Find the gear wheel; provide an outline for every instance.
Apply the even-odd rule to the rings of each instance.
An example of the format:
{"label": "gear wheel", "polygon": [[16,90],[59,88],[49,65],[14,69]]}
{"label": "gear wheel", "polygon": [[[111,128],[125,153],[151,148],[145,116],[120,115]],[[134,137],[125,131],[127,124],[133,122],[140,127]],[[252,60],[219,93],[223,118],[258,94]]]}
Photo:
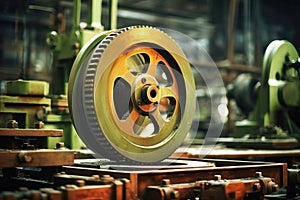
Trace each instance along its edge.
{"label": "gear wheel", "polygon": [[135,26],[106,32],[94,38],[82,48],[74,63],[70,76],[69,87],[69,105],[73,121],[78,134],[86,145],[90,149],[97,155],[118,161],[126,159],[139,162],[155,162],[165,159],[175,151],[182,143],[191,127],[196,104],[194,79],[190,65],[182,51],[168,35],[156,28],[141,26]]}

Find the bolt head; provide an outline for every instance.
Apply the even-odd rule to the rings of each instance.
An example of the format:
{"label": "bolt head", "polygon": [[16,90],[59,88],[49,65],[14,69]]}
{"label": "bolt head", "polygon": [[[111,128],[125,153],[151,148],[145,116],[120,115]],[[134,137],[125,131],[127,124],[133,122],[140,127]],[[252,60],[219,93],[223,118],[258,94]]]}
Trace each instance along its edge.
{"label": "bolt head", "polygon": [[162,181],[162,185],[169,185],[171,183],[170,179],[163,179]]}
{"label": "bolt head", "polygon": [[39,129],[43,129],[44,127],[44,123],[41,121],[36,122],[34,124],[34,128]]}
{"label": "bolt head", "polygon": [[256,172],[255,175],[256,178],[264,177],[262,175],[262,172]]}
{"label": "bolt head", "polygon": [[57,143],[56,144],[56,149],[61,149],[65,147],[64,143],[63,142],[59,142]]}

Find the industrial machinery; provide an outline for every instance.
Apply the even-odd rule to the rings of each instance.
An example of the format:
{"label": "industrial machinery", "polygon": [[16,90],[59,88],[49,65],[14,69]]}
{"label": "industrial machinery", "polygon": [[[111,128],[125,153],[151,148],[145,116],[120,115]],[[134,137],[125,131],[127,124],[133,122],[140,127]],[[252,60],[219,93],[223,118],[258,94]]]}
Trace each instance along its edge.
{"label": "industrial machinery", "polygon": [[286,149],[292,149],[298,147],[299,131],[300,124],[297,115],[300,106],[299,95],[299,57],[296,49],[290,42],[281,40],[276,40],[269,45],[264,56],[261,79],[259,80],[247,74],[241,74],[230,87],[228,94],[229,98],[234,98],[241,111],[248,117],[245,120],[236,122],[233,136],[241,139],[236,139],[234,143],[238,146],[256,146],[257,148]]}
{"label": "industrial machinery", "polygon": [[47,149],[44,142],[45,137],[53,136],[57,137],[62,136],[62,131],[43,129],[43,124],[37,122],[36,127],[42,129],[18,129],[15,121],[11,121],[6,129],[1,130],[2,136],[8,141],[4,147],[3,155],[0,199],[50,199],[54,200],[71,199],[207,199],[264,199],[283,188],[285,192],[276,196],[293,198],[298,194],[299,170],[287,170],[287,163],[249,162],[212,159],[182,159],[172,155],[184,140],[193,120],[191,116],[195,109],[195,88],[191,68],[183,52],[168,35],[156,28],[143,26],[135,26],[116,30],[103,32],[92,39],[81,49],[74,63],[70,77],[69,88],[69,101],[72,118],[78,133],[89,149],[93,151],[96,158],[83,158],[79,151],[68,150],[60,143],[53,149]]}
{"label": "industrial machinery", "polygon": [[[37,162],[44,159],[47,153],[42,150],[45,146],[25,146],[35,151],[20,151],[26,142],[19,146],[12,142],[13,146],[8,147],[11,158],[10,165],[2,165],[1,189],[0,198],[5,199],[49,199],[53,200],[70,199],[214,199],[291,199],[297,197],[299,193],[298,187],[300,171],[296,169],[288,169],[286,163],[278,163],[239,161],[215,159],[185,159],[177,157],[174,152],[183,141],[193,119],[190,115],[194,109],[195,90],[190,66],[181,50],[170,37],[158,29],[151,27],[135,26],[117,30],[104,32],[91,40],[80,51],[74,63],[70,78],[69,97],[72,118],[79,134],[89,149],[94,152],[95,158],[82,158],[79,152],[75,152],[75,159],[70,158],[70,150],[66,149],[59,143],[54,151],[57,156],[64,155],[68,157],[60,166],[53,163],[45,162],[41,163]],[[16,130],[15,122],[11,122],[8,129],[3,130],[3,136],[12,136],[10,141],[15,141],[16,136],[36,137],[45,136],[62,136],[47,130],[38,134],[33,130]]]}
{"label": "industrial machinery", "polygon": [[[57,142],[64,142],[66,147],[75,149],[86,148],[78,136],[72,123],[68,107],[67,96],[67,88],[70,71],[74,60],[79,51],[86,42],[97,34],[104,31],[104,27],[101,22],[102,0],[83,1],[79,0],[69,1],[42,2],[33,0],[26,2],[5,2],[1,11],[1,24],[6,31],[1,35],[1,88],[0,127],[6,127],[6,123],[10,120],[17,120],[19,128],[33,128],[36,121],[43,121],[46,129],[63,129],[65,134],[61,137],[51,138],[48,139],[48,148],[54,148]],[[117,1],[113,0],[107,5],[109,12],[109,26],[106,28],[113,29],[116,27],[116,11]],[[15,23],[15,31],[10,27]],[[19,4],[16,8],[14,4]],[[15,32],[12,37],[11,32]],[[12,48],[9,43],[13,43]]]}
{"label": "industrial machinery", "polygon": [[[63,173],[54,174],[51,184],[41,183],[39,188],[27,189],[23,187],[13,192],[4,192],[0,194],[0,198],[5,199],[13,198],[18,199],[49,199],[53,200],[70,199],[148,199],[254,199],[262,199],[267,195],[272,193],[278,191],[279,187],[288,185],[287,178],[279,174],[286,170],[286,166],[281,164],[272,164],[254,163],[250,164],[217,160],[196,161],[186,160],[178,160],[178,165],[163,169],[158,170],[149,168],[144,169],[139,166],[125,166],[128,167],[136,167],[135,171],[128,172],[125,168],[118,169],[119,165],[106,165],[103,162],[98,169],[96,164],[92,166],[84,163],[77,162],[74,166],[67,166],[63,167]],[[280,175],[273,178],[269,177],[271,173]],[[17,180],[7,179],[14,182],[14,184],[18,183]],[[244,166],[233,166],[241,163]],[[32,184],[28,179],[27,186]],[[110,167],[106,169],[100,167]],[[214,166],[215,163],[220,166]]]}

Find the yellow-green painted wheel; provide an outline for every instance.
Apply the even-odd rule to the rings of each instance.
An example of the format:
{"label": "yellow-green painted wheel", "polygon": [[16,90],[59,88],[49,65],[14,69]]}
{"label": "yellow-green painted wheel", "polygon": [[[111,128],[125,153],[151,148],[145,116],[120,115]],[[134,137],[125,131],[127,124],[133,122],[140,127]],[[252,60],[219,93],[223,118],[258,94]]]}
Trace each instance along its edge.
{"label": "yellow-green painted wheel", "polygon": [[[299,57],[296,49],[290,42],[283,40],[276,40],[271,42],[267,48],[264,56],[262,76],[260,94],[259,93],[260,99],[259,101],[261,105],[260,112],[260,118],[265,120],[262,126],[266,126],[280,123],[277,121],[278,115],[278,110],[283,110],[283,106],[280,100],[281,89],[283,85],[290,81],[288,75],[285,71],[284,67],[287,62],[296,61]],[[299,74],[293,69],[292,69],[296,75],[298,80]],[[294,98],[298,93],[296,92],[292,98]]]}
{"label": "yellow-green painted wheel", "polygon": [[88,148],[94,151],[95,153],[114,160],[127,159],[140,162],[155,162],[165,159],[179,147],[185,138],[191,126],[196,105],[194,77],[189,62],[180,48],[168,35],[156,28],[140,26],[134,26],[110,32],[100,36],[101,38],[97,40],[98,44],[90,43],[90,51],[80,54],[74,64],[70,78],[69,99],[73,121],[79,135]]}

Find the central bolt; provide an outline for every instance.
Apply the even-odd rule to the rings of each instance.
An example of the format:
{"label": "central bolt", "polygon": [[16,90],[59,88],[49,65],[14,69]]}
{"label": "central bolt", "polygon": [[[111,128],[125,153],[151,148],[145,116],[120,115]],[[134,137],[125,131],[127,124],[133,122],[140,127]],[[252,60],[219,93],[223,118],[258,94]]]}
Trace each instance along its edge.
{"label": "central bolt", "polygon": [[145,85],[142,90],[141,96],[143,101],[145,104],[149,104],[158,102],[159,98],[159,94],[158,96],[159,91],[157,86],[153,85]]}
{"label": "central bolt", "polygon": [[139,75],[138,75],[134,82],[132,87],[133,91],[132,93],[133,95],[133,100],[132,98],[135,107],[140,114],[144,115],[148,115],[152,112],[156,110],[158,106],[158,102],[160,102],[160,90],[159,85],[157,81],[153,76],[146,74],[141,74]]}

